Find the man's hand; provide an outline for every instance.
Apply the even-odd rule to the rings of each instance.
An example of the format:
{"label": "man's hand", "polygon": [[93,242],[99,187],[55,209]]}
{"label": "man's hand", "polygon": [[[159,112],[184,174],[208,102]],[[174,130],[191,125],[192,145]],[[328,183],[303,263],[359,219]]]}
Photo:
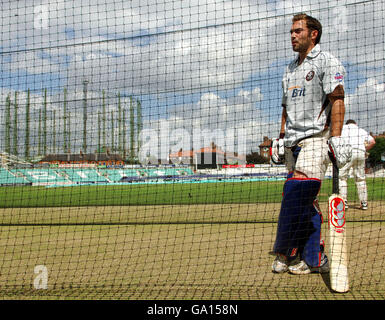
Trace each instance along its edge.
{"label": "man's hand", "polygon": [[284,155],[285,155],[283,139],[281,138],[279,139],[277,139],[273,140],[271,145],[270,150],[271,159],[274,164],[283,164],[284,162]]}
{"label": "man's hand", "polygon": [[351,160],[352,154],[352,149],[351,145],[346,143],[344,139],[340,136],[331,136],[328,141],[329,151],[331,155],[336,161],[338,168],[342,168],[345,165]]}

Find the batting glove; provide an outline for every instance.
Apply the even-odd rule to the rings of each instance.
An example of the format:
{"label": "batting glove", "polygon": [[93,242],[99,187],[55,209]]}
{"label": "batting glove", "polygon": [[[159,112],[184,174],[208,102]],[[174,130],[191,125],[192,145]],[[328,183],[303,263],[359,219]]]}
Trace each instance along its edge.
{"label": "batting glove", "polygon": [[342,137],[338,136],[333,136],[328,139],[328,141],[329,151],[331,155],[335,160],[338,168],[341,168],[349,162],[350,162],[352,155],[352,149],[351,145],[345,142],[345,141]]}
{"label": "batting glove", "polygon": [[271,159],[273,163],[278,165],[284,163],[284,157],[285,153],[284,148],[284,143],[283,139],[275,139],[274,141],[273,139],[270,149],[270,153]]}

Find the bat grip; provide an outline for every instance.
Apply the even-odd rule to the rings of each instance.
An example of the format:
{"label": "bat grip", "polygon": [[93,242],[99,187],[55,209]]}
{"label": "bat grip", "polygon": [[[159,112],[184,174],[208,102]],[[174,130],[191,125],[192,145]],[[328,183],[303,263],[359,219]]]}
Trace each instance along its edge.
{"label": "bat grip", "polygon": [[329,152],[329,157],[331,161],[333,166],[333,170],[332,191],[334,194],[339,194],[339,169],[337,165],[336,160],[333,155]]}

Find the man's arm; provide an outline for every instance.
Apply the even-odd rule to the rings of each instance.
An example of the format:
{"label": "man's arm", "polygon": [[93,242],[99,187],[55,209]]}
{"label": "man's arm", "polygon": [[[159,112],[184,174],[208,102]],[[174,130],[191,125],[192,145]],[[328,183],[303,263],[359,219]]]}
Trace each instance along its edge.
{"label": "man's arm", "polygon": [[365,145],[366,152],[367,151],[368,151],[373,148],[376,143],[375,139],[371,136],[370,135],[368,141]]}
{"label": "man's arm", "polygon": [[338,85],[334,90],[333,92],[328,95],[329,101],[330,101],[332,105],[331,114],[331,136],[341,136],[345,113],[344,94],[344,89],[342,85]]}
{"label": "man's arm", "polygon": [[342,85],[338,85],[331,94],[327,95],[329,99],[332,104],[331,117],[331,137],[328,139],[329,149],[333,157],[336,161],[337,167],[341,168],[347,163],[351,160],[352,150],[350,144],[346,144],[343,137],[341,137],[342,130],[345,112],[344,97],[344,90]]}

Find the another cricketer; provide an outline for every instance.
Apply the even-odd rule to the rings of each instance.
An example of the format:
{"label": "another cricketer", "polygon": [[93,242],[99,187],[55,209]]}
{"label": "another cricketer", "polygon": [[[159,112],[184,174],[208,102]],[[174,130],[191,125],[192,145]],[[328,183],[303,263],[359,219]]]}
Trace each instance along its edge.
{"label": "another cricketer", "polygon": [[339,178],[340,194],[345,202],[345,208],[347,208],[347,197],[348,193],[347,186],[347,181],[350,169],[352,169],[355,182],[360,203],[360,209],[367,210],[368,206],[367,200],[368,200],[366,180],[365,177],[365,167],[366,153],[376,144],[375,140],[368,132],[363,129],[358,127],[356,121],[349,119],[343,127],[341,134],[352,147],[352,158],[340,171]]}

